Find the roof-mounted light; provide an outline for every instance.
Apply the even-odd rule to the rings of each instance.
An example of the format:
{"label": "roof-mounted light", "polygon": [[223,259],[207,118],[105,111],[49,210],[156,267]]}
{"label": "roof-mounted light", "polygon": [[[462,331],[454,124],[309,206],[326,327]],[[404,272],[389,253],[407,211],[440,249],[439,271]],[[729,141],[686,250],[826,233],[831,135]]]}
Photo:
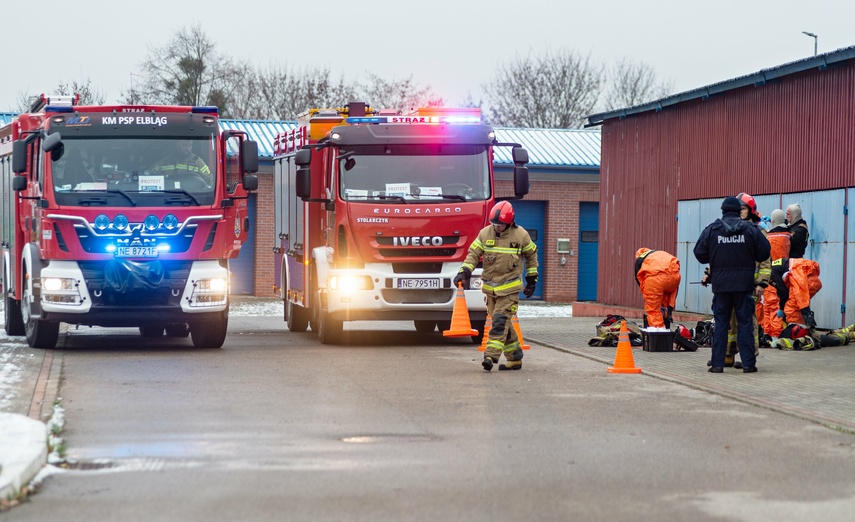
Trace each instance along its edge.
{"label": "roof-mounted light", "polygon": [[195,106],[191,108],[191,113],[210,114],[218,114],[218,106]]}
{"label": "roof-mounted light", "polygon": [[74,111],[72,106],[49,105],[44,108],[45,112],[66,113],[70,113]]}

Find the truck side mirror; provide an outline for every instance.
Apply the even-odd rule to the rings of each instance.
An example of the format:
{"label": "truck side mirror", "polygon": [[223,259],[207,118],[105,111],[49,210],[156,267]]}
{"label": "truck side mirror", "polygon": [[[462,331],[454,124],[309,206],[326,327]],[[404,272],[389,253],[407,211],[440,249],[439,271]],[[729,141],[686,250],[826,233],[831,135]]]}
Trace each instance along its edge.
{"label": "truck side mirror", "polygon": [[307,167],[310,165],[312,156],[311,149],[301,149],[296,152],[295,157],[295,164],[299,167]]}
{"label": "truck side mirror", "polygon": [[[249,140],[241,141],[240,148],[241,166],[243,173],[253,173],[258,171],[259,163],[258,145],[256,141]],[[249,190],[256,190],[254,189],[246,189]]]}
{"label": "truck side mirror", "polygon": [[13,143],[13,153],[12,168],[13,172],[18,173],[26,172],[27,164],[27,155],[28,143],[23,140],[18,140]]}
{"label": "truck side mirror", "polygon": [[514,189],[516,197],[521,197],[528,194],[530,188],[529,179],[529,173],[527,167],[521,166],[514,166]]}
{"label": "truck side mirror", "polygon": [[301,166],[296,170],[295,191],[297,196],[303,199],[309,198],[311,193],[311,170],[306,166]]}
{"label": "truck side mirror", "polygon": [[529,157],[526,149],[519,147],[512,147],[512,155],[513,161],[516,166],[522,166],[526,165],[529,161]]}
{"label": "truck side mirror", "polygon": [[27,180],[26,176],[14,176],[12,179],[12,187],[13,191],[21,191],[26,189],[27,185]]}
{"label": "truck side mirror", "polygon": [[248,174],[242,177],[242,185],[244,190],[249,191],[254,191],[258,189],[258,177],[254,174]]}

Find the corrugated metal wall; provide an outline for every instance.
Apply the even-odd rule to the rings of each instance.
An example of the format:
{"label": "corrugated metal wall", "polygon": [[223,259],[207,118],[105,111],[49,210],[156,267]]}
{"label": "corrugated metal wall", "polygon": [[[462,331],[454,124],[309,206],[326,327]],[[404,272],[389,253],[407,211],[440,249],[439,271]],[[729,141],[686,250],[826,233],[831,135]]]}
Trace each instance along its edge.
{"label": "corrugated metal wall", "polygon": [[800,72],[764,84],[736,89],[705,99],[687,101],[658,112],[650,111],[624,118],[614,118],[603,121],[602,140],[599,279],[598,294],[601,303],[640,307],[643,303],[633,277],[634,252],[641,246],[677,252],[677,201],[710,198],[747,192],[755,195],[813,191],[855,186],[855,66],[849,61],[837,66]]}

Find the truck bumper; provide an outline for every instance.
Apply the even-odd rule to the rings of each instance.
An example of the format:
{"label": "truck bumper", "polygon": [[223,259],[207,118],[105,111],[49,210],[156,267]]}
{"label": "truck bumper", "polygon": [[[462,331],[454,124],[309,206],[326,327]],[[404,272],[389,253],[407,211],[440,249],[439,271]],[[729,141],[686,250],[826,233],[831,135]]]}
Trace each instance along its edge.
{"label": "truck bumper", "polygon": [[[369,266],[364,270],[330,271],[330,278],[337,277],[339,282],[345,277],[362,281],[371,281],[370,288],[349,290],[334,288],[330,283],[322,294],[324,301],[323,308],[335,318],[348,321],[357,320],[450,320],[457,296],[452,280],[457,273],[457,266],[452,266],[438,274],[394,274],[391,270],[373,269]],[[486,320],[486,305],[484,296],[479,287],[464,291],[467,308],[472,320]],[[439,279],[439,288],[404,288],[399,286],[399,280],[421,280]],[[480,270],[473,274],[473,288],[480,280]]]}
{"label": "truck bumper", "polygon": [[38,295],[42,319],[76,324],[108,326],[137,326],[151,324],[186,323],[218,320],[228,313],[228,270],[216,260],[179,262],[154,262],[128,263],[122,262],[52,261],[42,268],[38,284]]}

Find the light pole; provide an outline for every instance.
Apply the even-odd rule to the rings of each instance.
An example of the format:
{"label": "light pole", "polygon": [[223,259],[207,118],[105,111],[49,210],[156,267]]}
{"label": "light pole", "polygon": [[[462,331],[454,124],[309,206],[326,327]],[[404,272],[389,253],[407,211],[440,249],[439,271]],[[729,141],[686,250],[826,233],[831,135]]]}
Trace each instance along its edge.
{"label": "light pole", "polygon": [[814,40],[814,56],[818,55],[817,54],[817,48],[818,36],[812,32],[802,31],[803,34],[813,38]]}

